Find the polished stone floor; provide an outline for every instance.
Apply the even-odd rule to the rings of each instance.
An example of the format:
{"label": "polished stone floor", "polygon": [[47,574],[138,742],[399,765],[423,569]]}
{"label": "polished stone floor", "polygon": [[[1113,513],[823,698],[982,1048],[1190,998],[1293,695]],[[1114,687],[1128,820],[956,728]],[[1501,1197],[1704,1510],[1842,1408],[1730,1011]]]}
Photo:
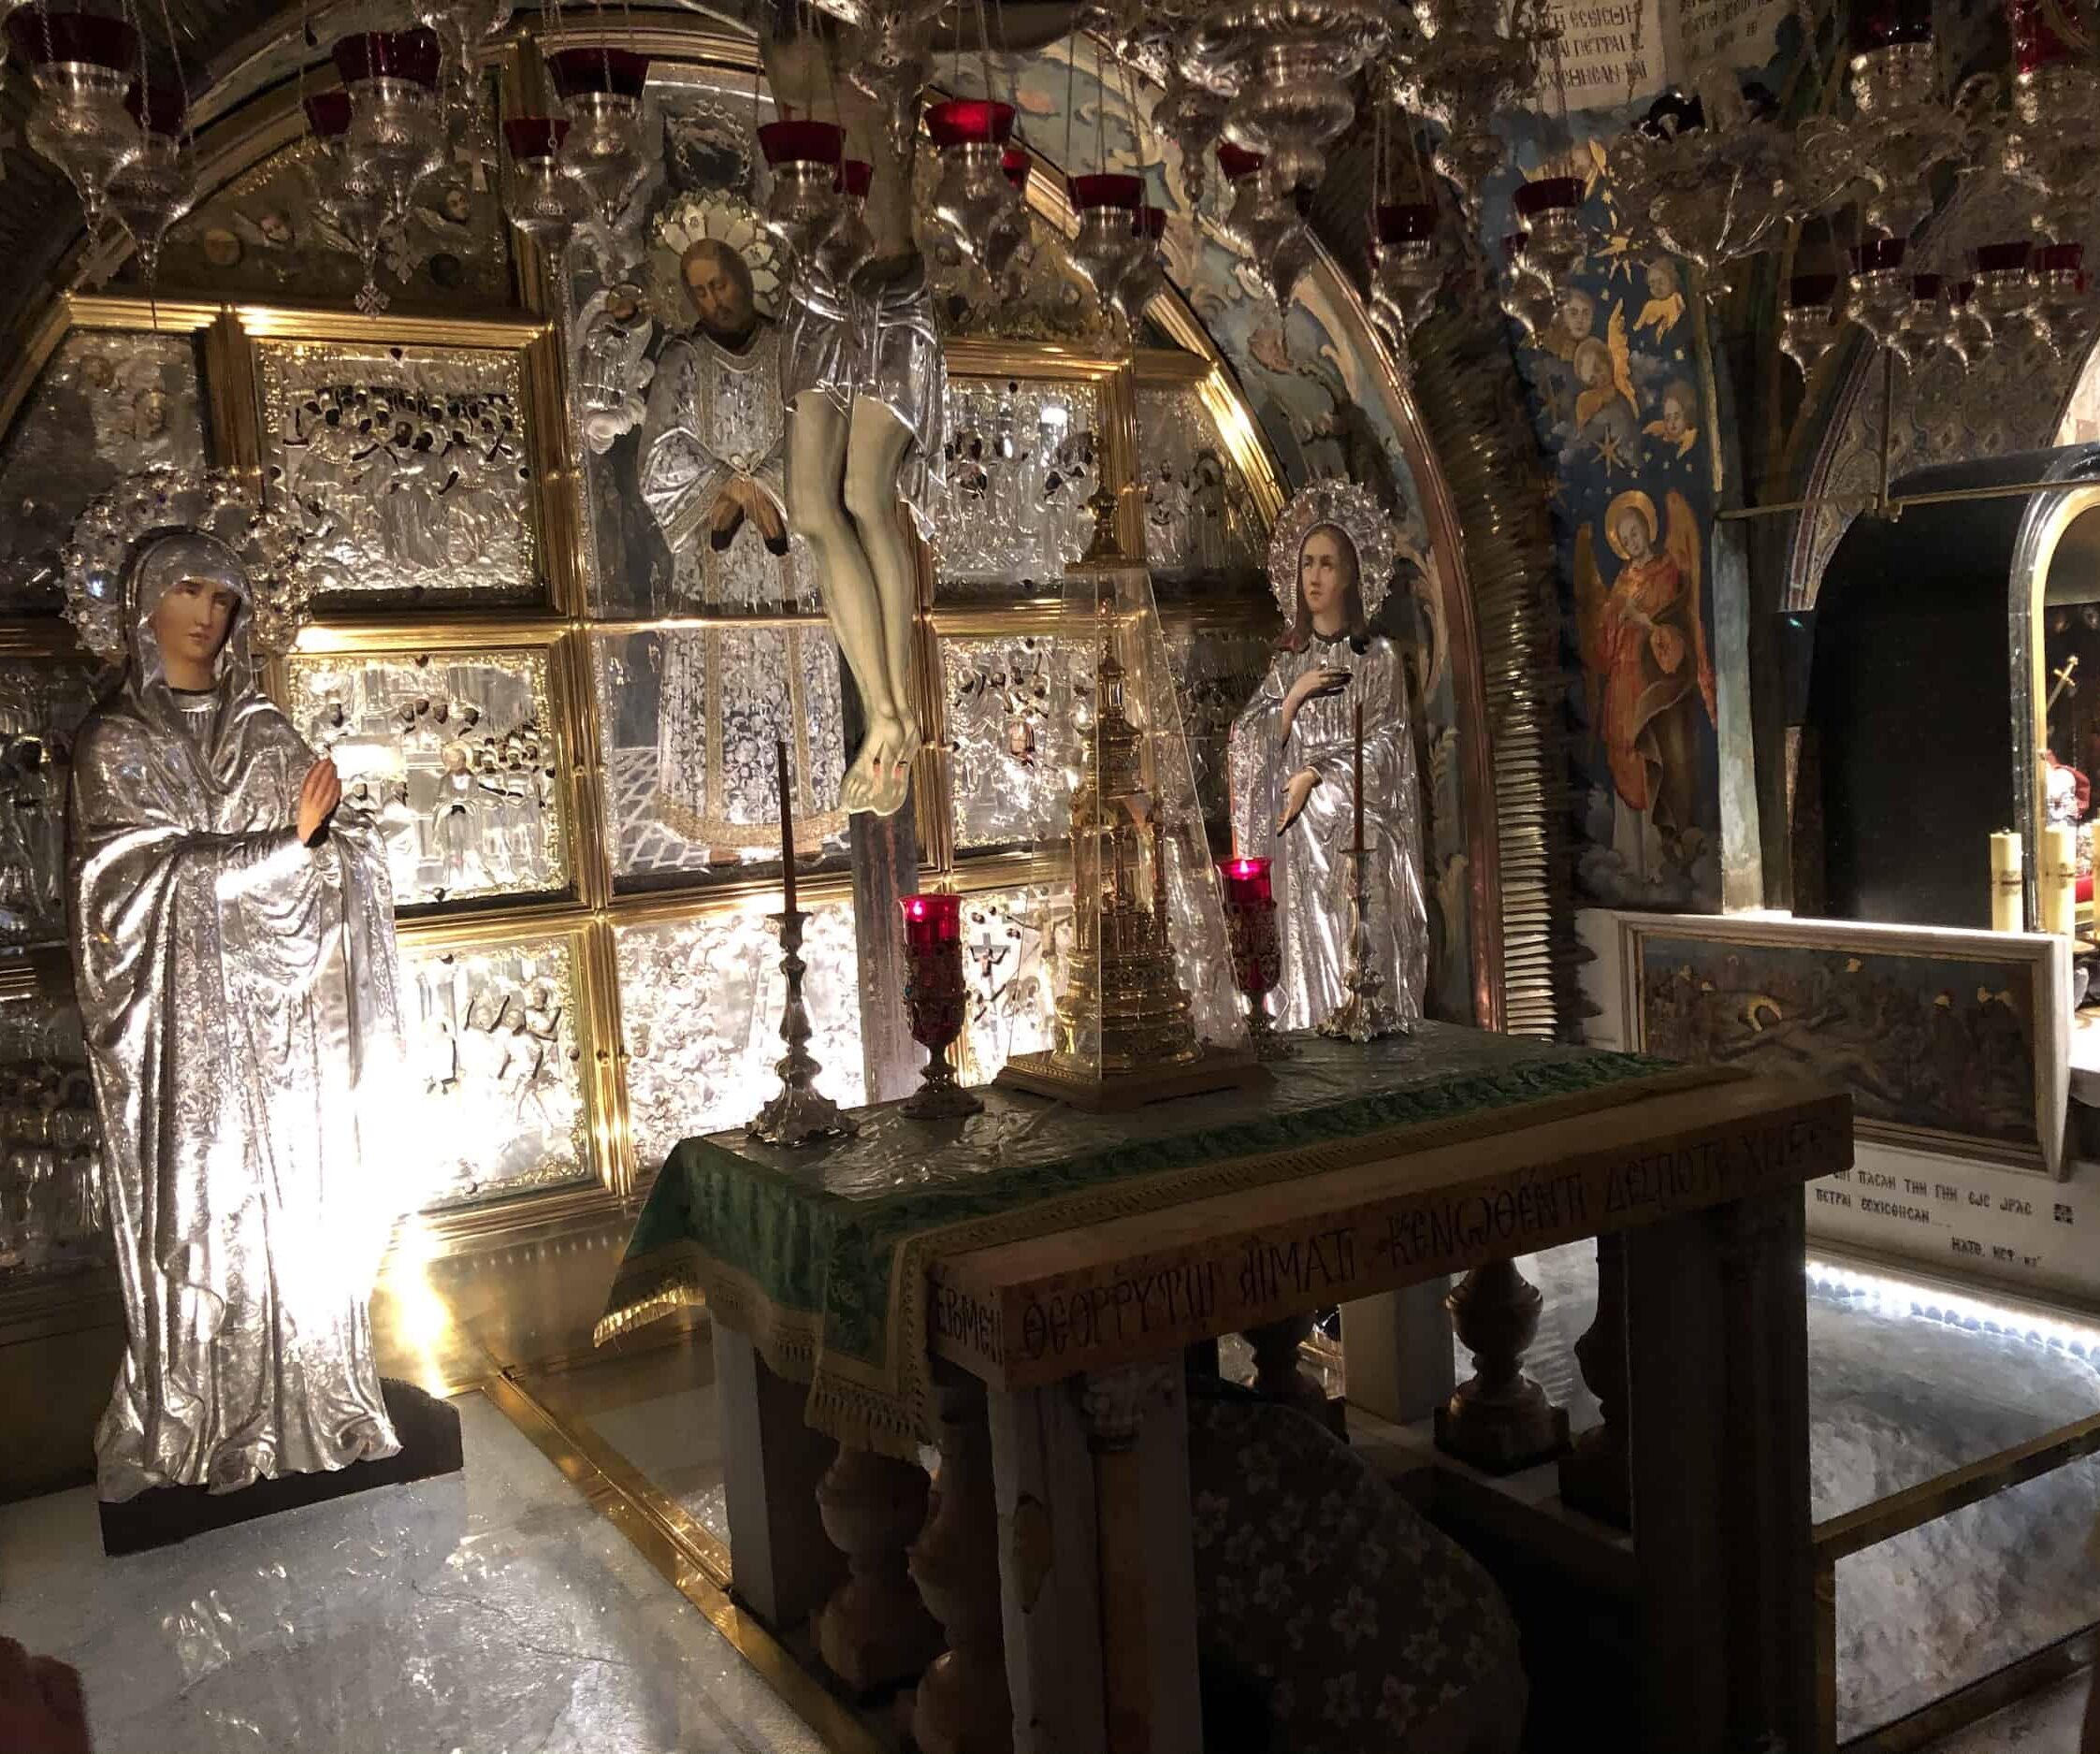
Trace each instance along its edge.
{"label": "polished stone floor", "polygon": [[[733,1651],[485,1400],[459,1401],[469,1454],[466,1476],[369,1494],[118,1562],[101,1559],[89,1490],[0,1508],[0,1631],[72,1660],[85,1671],[102,1751],[460,1749],[466,1754],[642,1754],[659,1749],[803,1754],[818,1744]],[[2100,1408],[2100,1370],[2078,1338],[1987,1319],[1933,1297],[1826,1276],[1809,1292],[1814,1514],[1825,1518],[2039,1434]],[[2084,1545],[2100,1506],[2100,1466],[2086,1462],[1847,1560],[1839,1571],[1839,1706],[1844,1734],[1874,1729],[2100,1616],[2100,1574]],[[528,1386],[566,1426],[596,1434],[722,1540],[726,1538],[709,1343],[704,1325],[682,1334],[650,1331],[573,1370],[530,1377]],[[1583,1428],[1598,1416],[1571,1354],[1594,1312],[1593,1256],[1586,1244],[1523,1262],[1547,1299],[1529,1367]],[[2074,1754],[2082,1681],[1951,1738],[1940,1754]]]}
{"label": "polished stone floor", "polygon": [[108,1561],[100,1554],[92,1488],[0,1507],[0,1631],[82,1670],[98,1754],[819,1754],[821,1745],[729,1645],[487,1400],[461,1398],[465,1473],[375,1491],[220,1531],[163,1551]]}
{"label": "polished stone floor", "polygon": [[2089,1679],[2082,1675],[2017,1703],[1928,1747],[1920,1754],[2078,1754],[2081,1718]]}

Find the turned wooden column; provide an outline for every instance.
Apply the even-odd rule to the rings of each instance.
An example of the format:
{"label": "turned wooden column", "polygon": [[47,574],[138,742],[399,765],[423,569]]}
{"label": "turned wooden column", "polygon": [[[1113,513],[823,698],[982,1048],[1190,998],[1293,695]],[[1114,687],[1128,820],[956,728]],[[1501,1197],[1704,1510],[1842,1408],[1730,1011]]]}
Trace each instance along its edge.
{"label": "turned wooden column", "polygon": [[826,1536],[847,1555],[849,1575],[813,1619],[813,1637],[827,1666],[858,1693],[917,1677],[940,1650],[940,1633],[907,1573],[906,1549],[926,1521],[929,1491],[926,1472],[917,1464],[844,1445],[816,1488],[816,1498]]}
{"label": "turned wooden column", "polygon": [[1630,1463],[1626,1415],[1629,1367],[1627,1350],[1625,1244],[1623,1235],[1612,1234],[1597,1238],[1598,1294],[1595,1319],[1572,1348],[1584,1381],[1599,1400],[1602,1423],[1579,1433],[1558,1465],[1561,1498],[1567,1505],[1624,1529],[1630,1528]]}
{"label": "turned wooden column", "polygon": [[1445,1300],[1458,1339],[1471,1354],[1475,1375],[1459,1385],[1434,1419],[1438,1447],[1490,1473],[1510,1473],[1552,1459],[1567,1447],[1568,1423],[1566,1412],[1551,1403],[1539,1384],[1523,1373],[1523,1357],[1536,1336],[1542,1296],[1517,1269],[1513,1261],[1506,1260],[1473,1268]]}
{"label": "turned wooden column", "polygon": [[948,1647],[920,1677],[910,1731],[922,1754],[1009,1754],[1013,1745],[1012,1713],[1006,1669],[997,1515],[984,1384],[963,1372],[942,1367],[936,1370],[942,1462],[932,1514],[909,1555],[910,1574],[946,1635]]}

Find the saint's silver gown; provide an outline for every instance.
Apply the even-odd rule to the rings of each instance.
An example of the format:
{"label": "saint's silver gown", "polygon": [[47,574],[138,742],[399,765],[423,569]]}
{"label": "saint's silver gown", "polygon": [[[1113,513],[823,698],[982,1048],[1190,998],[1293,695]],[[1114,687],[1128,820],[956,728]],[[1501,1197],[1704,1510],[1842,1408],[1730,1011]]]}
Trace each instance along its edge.
{"label": "saint's silver gown", "polygon": [[[1241,856],[1270,858],[1282,955],[1282,977],[1270,1003],[1279,1028],[1312,1028],[1341,1003],[1350,920],[1348,854],[1354,836],[1354,707],[1360,699],[1364,707],[1365,837],[1371,851],[1369,891],[1374,964],[1384,981],[1383,995],[1405,1020],[1419,1020],[1427,974],[1427,915],[1423,884],[1416,769],[1399,657],[1389,640],[1374,635],[1359,655],[1343,636],[1328,641],[1315,635],[1303,652],[1278,651],[1257,692],[1234,723],[1229,760],[1235,846]],[[1332,664],[1351,671],[1351,682],[1338,696],[1310,700],[1300,708],[1287,741],[1280,736],[1282,703],[1292,684],[1306,671]],[[1289,776],[1310,765],[1322,776],[1299,818],[1280,839],[1275,831]]]}
{"label": "saint's silver gown", "polygon": [[[131,659],[122,685],[83,725],[72,770],[69,834],[75,973],[105,1142],[110,1212],[128,1330],[127,1351],[96,1438],[100,1496],[114,1501],[171,1483],[230,1490],[279,1473],[329,1470],[398,1452],[372,1355],[367,1297],[399,1196],[400,1141],[378,1137],[403,1109],[391,891],[384,853],[370,823],[343,810],[320,846],[308,848],[291,824],[312,752],[256,684],[246,636],[247,581],[229,552],[209,538],[165,537],[142,556],[129,590]],[[183,697],[168,688],[148,616],[178,578],[203,576],[234,587],[243,598],[211,693]]]}

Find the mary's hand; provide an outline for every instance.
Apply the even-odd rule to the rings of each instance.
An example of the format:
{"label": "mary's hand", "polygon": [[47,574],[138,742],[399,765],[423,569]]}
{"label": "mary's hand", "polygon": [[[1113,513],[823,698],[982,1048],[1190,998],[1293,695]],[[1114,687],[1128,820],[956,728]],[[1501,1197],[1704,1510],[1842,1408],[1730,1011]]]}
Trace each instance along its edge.
{"label": "mary's hand", "polygon": [[1321,781],[1316,770],[1308,767],[1293,775],[1286,783],[1283,807],[1277,825],[1276,833],[1279,837],[1285,834],[1302,813],[1313,790]]}
{"label": "mary's hand", "polygon": [[331,759],[324,758],[311,765],[302,783],[297,815],[297,829],[300,841],[311,844],[326,825],[341,800],[342,793],[339,774]]}

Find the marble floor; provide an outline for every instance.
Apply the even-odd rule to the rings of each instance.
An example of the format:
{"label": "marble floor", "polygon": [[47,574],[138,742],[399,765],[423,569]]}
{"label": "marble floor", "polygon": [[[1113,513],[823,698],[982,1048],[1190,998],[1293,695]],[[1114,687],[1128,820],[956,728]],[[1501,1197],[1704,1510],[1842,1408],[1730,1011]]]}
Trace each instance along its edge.
{"label": "marble floor", "polygon": [[[411,1748],[488,1754],[644,1754],[658,1749],[812,1754],[820,1744],[718,1635],[488,1402],[460,1400],[467,1448],[466,1475],[361,1496],[213,1535],[165,1553],[103,1561],[88,1489],[0,1508],[0,1631],[82,1667],[103,1752]],[[2100,1409],[2100,1346],[1933,1296],[1826,1273],[1809,1287],[1814,1515],[1824,1519]],[[1845,1560],[1837,1581],[1841,1733],[1874,1730],[2100,1616],[2100,1572],[2083,1542],[2100,1512],[2100,1463],[2084,1462]],[[566,1427],[596,1436],[726,1543],[710,1348],[704,1325],[678,1335],[655,1329],[572,1370],[529,1376],[529,1390]],[[1571,1354],[1594,1312],[1594,1257],[1585,1245],[1525,1260],[1546,1302],[1529,1367],[1581,1428],[1598,1416]],[[2019,1705],[1937,1746],[1939,1754],[2075,1754],[2083,1680]]]}
{"label": "marble floor", "polygon": [[98,1754],[343,1753],[574,1754],[820,1754],[821,1744],[716,1631],[487,1400],[470,1395],[459,1399],[467,1467],[462,1474],[366,1493],[203,1536],[177,1547],[110,1561],[101,1558],[91,1487],[0,1507],[0,1631],[82,1671]]}
{"label": "marble floor", "polygon": [[1920,1754],[2078,1754],[2081,1722],[2089,1679],[2082,1675],[2022,1701],[1922,1750]]}

